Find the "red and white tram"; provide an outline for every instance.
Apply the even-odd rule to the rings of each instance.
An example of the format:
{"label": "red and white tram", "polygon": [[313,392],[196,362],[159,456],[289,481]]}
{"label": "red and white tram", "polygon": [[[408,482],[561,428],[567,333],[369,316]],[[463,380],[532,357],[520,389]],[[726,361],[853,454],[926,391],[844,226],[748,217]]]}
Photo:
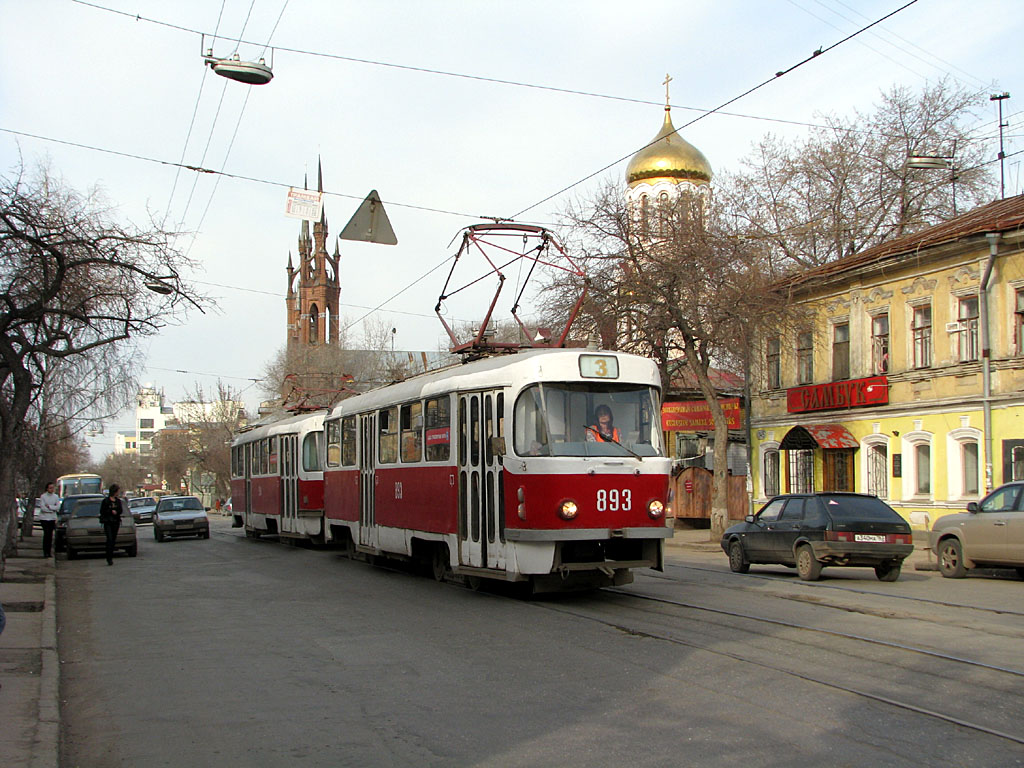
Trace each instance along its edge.
{"label": "red and white tram", "polygon": [[[661,441],[659,374],[654,361],[624,353],[575,349],[536,349],[492,357],[430,373],[341,401],[325,419],[324,529],[327,539],[367,554],[406,557],[431,564],[437,579],[453,572],[473,582],[483,578],[530,582],[535,592],[630,583],[633,568],[662,566],[664,540],[673,534],[665,517],[670,469]],[[595,434],[599,412],[611,411],[615,438],[605,441]]]}
{"label": "red and white tram", "polygon": [[314,412],[292,415],[267,423],[259,424],[237,435],[232,444],[232,506],[236,524],[244,526],[248,537],[270,534],[299,539],[323,540],[324,476],[322,463],[324,434],[323,425],[327,409]]}

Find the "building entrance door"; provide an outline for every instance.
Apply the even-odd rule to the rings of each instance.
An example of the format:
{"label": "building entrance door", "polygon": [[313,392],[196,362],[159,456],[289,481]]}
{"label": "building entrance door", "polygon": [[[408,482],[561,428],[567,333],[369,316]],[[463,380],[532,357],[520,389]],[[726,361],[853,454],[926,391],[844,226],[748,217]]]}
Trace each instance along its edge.
{"label": "building entrance door", "polygon": [[824,491],[854,491],[854,449],[832,449],[823,451],[824,457]]}

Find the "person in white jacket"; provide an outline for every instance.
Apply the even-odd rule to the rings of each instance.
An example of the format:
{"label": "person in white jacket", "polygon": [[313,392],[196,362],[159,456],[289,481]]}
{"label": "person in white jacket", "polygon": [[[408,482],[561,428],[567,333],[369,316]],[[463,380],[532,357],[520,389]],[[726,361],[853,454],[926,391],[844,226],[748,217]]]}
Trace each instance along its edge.
{"label": "person in white jacket", "polygon": [[57,514],[61,504],[61,497],[54,492],[54,483],[47,484],[45,493],[39,499],[39,506],[36,519],[38,520],[43,531],[43,555],[46,559],[52,556],[52,550],[53,536],[57,520]]}

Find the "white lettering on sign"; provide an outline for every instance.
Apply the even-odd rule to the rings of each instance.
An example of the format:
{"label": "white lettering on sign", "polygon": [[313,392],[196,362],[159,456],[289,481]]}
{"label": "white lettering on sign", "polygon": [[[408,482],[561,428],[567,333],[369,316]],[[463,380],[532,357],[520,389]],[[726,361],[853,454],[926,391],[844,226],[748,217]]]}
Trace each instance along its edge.
{"label": "white lettering on sign", "polygon": [[596,508],[599,511],[631,511],[631,495],[632,493],[630,489],[601,489],[597,491]]}

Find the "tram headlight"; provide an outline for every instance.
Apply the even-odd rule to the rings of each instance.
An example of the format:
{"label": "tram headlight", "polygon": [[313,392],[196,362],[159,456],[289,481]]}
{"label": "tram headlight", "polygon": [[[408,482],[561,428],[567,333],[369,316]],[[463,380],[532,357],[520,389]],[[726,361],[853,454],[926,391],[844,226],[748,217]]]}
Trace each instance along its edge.
{"label": "tram headlight", "polygon": [[648,504],[648,513],[651,518],[656,519],[662,517],[665,511],[665,507],[662,501],[655,499]]}
{"label": "tram headlight", "polygon": [[566,520],[572,520],[578,515],[578,508],[576,503],[570,499],[562,502],[558,511],[560,517]]}

